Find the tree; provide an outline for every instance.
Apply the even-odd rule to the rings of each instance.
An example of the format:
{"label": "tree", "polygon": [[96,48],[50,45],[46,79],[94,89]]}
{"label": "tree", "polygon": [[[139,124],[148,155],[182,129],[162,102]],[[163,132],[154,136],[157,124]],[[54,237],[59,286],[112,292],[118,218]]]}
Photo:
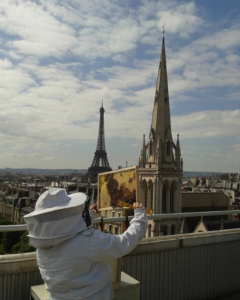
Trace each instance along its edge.
{"label": "tree", "polygon": [[1,240],[1,244],[6,254],[9,253],[10,255],[12,247],[16,244],[19,243],[21,235],[24,233],[22,232],[17,231],[13,232],[3,232]]}
{"label": "tree", "polygon": [[[0,226],[3,225],[12,225],[13,223],[4,219],[3,217],[2,220],[0,216]],[[0,244],[2,247],[2,242],[3,232],[0,232]]]}
{"label": "tree", "polygon": [[[0,253],[1,255],[4,254],[12,253],[11,250],[14,245],[20,242],[20,238],[23,233],[23,232],[16,231],[14,232],[0,232]],[[13,223],[7,220],[6,220],[1,216],[0,222],[0,226],[3,225],[13,225]]]}
{"label": "tree", "polygon": [[3,246],[4,245],[0,244],[0,255],[6,254],[5,253],[5,252],[3,248]]}
{"label": "tree", "polygon": [[[29,233],[25,231],[16,231],[14,232],[6,232],[0,233],[0,255],[6,254],[17,253],[22,253],[35,251],[35,249],[34,248],[29,246],[29,239],[27,235]],[[13,225],[13,223],[9,221],[4,219],[4,218],[0,213],[0,226],[3,225]]]}
{"label": "tree", "polygon": [[20,238],[20,242],[16,244],[12,247],[12,253],[21,253],[32,252],[36,250],[33,247],[29,246],[29,240],[28,235],[27,237],[28,232],[24,232],[21,236]]}

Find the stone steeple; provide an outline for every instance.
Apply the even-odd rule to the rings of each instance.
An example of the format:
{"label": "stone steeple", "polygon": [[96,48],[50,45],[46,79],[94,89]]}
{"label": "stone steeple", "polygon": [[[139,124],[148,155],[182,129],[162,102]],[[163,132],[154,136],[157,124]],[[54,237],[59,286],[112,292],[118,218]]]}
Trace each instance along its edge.
{"label": "stone steeple", "polygon": [[170,166],[167,167],[174,167],[174,162],[173,149],[171,127],[170,113],[169,100],[168,83],[167,72],[166,57],[165,50],[165,39],[163,36],[162,43],[161,54],[157,80],[153,112],[150,132],[149,137],[149,152],[148,150],[149,158],[149,163],[155,163],[158,159],[158,155],[161,151],[161,163],[166,163]]}
{"label": "stone steeple", "polygon": [[[167,70],[165,47],[165,39],[163,35],[160,60],[158,72],[152,118],[148,141],[145,145],[145,138],[141,151],[141,156],[139,160],[139,174],[141,198],[142,203],[148,208],[152,208],[154,214],[171,213],[176,213],[181,212],[182,202],[182,191],[181,193],[183,164],[180,147],[179,134],[175,145],[172,138],[169,98]],[[150,227],[151,229],[148,234],[152,236],[156,236],[160,234],[174,234],[179,232],[181,223],[176,219],[172,220],[171,218],[168,220],[153,220]]]}

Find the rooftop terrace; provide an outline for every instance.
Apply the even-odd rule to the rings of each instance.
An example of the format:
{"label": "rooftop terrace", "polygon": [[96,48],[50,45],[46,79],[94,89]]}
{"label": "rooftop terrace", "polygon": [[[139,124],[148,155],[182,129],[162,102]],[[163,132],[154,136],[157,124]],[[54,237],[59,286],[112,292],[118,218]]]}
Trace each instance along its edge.
{"label": "rooftop terrace", "polygon": [[[168,300],[179,300],[196,299],[200,300],[213,299],[239,299],[240,287],[239,279],[240,277],[240,258],[239,254],[240,244],[240,229],[234,229],[230,230],[222,230],[203,233],[175,235],[155,237],[143,239],[137,247],[128,255],[122,258],[122,270],[140,282],[141,288],[141,300],[157,300],[161,299]],[[28,253],[24,254],[0,256],[0,300],[22,300],[29,299],[30,287],[42,283],[37,267],[35,253]],[[171,214],[171,217],[179,218],[186,217],[191,217],[193,213],[185,214]],[[150,218],[166,218],[168,215],[155,215]],[[1,226],[0,231],[10,230],[14,230],[13,226],[11,229]],[[105,219],[104,222],[113,222],[112,218],[110,219]],[[223,214],[222,210],[221,212],[210,212],[213,214]],[[100,219],[95,219],[96,224],[100,222]],[[114,218],[118,223],[120,218]],[[201,213],[202,216],[210,213]],[[227,210],[225,214],[231,214]]]}

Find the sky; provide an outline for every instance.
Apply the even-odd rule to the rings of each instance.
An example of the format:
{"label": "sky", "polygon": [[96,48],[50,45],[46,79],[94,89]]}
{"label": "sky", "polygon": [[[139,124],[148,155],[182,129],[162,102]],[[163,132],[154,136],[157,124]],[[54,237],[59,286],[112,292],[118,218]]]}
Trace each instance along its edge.
{"label": "sky", "polygon": [[111,168],[115,169],[119,166],[138,164],[143,134],[149,135],[162,39],[162,26],[165,25],[165,38],[172,130],[173,141],[180,135],[180,142],[185,171],[222,172],[240,172],[240,0],[204,0],[194,1],[170,0],[166,1],[132,0],[127,1],[111,0],[0,0],[0,168],[43,168],[56,169],[60,168],[83,169],[90,167],[97,144],[99,121],[99,110],[103,101],[105,112],[105,139],[108,158]]}

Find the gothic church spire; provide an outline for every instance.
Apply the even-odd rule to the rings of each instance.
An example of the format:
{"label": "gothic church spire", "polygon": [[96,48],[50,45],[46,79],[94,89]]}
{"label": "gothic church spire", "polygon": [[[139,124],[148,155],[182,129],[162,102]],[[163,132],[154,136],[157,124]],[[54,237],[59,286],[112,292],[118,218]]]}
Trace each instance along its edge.
{"label": "gothic church spire", "polygon": [[[152,117],[151,128],[149,136],[149,140],[152,145],[152,157],[150,157],[150,161],[155,162],[158,160],[158,156],[159,150],[161,150],[162,156],[162,162],[170,163],[174,162],[172,139],[171,126],[170,114],[169,99],[168,85],[167,70],[166,58],[165,47],[165,39],[163,35],[161,53],[157,79],[155,97]],[[161,149],[158,149],[159,145],[161,145]],[[160,139],[160,141],[157,140]]]}

